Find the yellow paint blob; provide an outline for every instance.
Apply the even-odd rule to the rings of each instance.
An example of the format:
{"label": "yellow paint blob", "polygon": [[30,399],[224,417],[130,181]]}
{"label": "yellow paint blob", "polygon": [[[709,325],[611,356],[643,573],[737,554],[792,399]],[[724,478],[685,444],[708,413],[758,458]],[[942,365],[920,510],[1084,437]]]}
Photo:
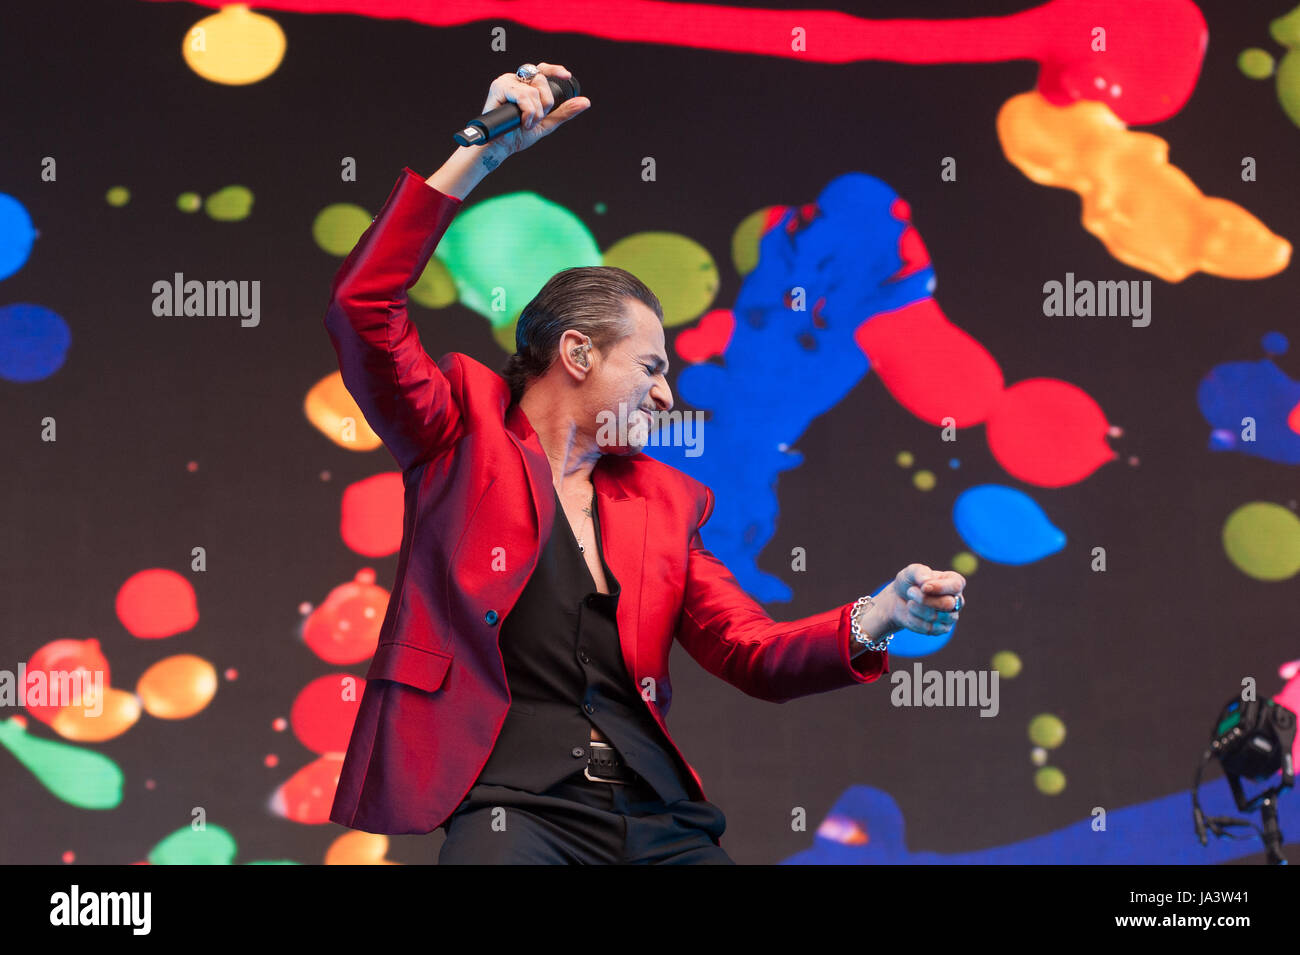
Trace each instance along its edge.
{"label": "yellow paint blob", "polygon": [[1105,104],[1086,100],[1063,107],[1053,106],[1036,91],[1014,96],[1004,104],[997,118],[998,134],[1007,158],[1035,183],[1075,190],[1083,200],[1083,227],[1103,242],[1115,259],[1174,283],[1199,270],[1222,277],[1250,279],[1275,275],[1288,265],[1292,246],[1233,201],[1205,196],[1187,175],[1168,163],[1168,142],[1156,135],[1130,131]]}
{"label": "yellow paint blob", "polygon": [[182,55],[188,66],[199,76],[212,82],[227,85],[244,85],[259,82],[276,71],[283,59],[287,40],[280,26],[271,18],[251,11],[247,4],[232,4],[197,22],[188,30],[182,42]]}
{"label": "yellow paint blob", "polygon": [[132,692],[105,686],[102,695],[102,705],[97,704],[93,693],[84,694],[81,700],[61,708],[51,724],[53,729],[65,739],[83,742],[100,742],[115,738],[123,733],[139,720],[141,713],[140,702]]}
{"label": "yellow paint blob", "polygon": [[1048,795],[1057,795],[1065,790],[1066,780],[1064,773],[1056,767],[1044,766],[1035,772],[1035,786],[1042,793]]}
{"label": "yellow paint blob", "polygon": [[149,667],[139,679],[136,689],[146,712],[159,719],[182,719],[190,717],[203,710],[215,695],[218,683],[216,671],[212,664],[200,657],[188,654],[180,654],[163,659]]}
{"label": "yellow paint blob", "polygon": [[953,569],[964,576],[968,577],[977,571],[979,563],[978,559],[975,555],[968,551],[957,552],[952,559],[951,564]]}
{"label": "yellow paint blob", "polygon": [[382,444],[381,440],[369,425],[344,383],[340,372],[336,371],[319,380],[308,392],[304,401],[304,414],[313,426],[338,446],[352,451],[365,452],[374,450]]}
{"label": "yellow paint blob", "polygon": [[734,267],[739,275],[745,276],[757,266],[760,255],[760,243],[772,206],[766,206],[751,213],[742,220],[733,232],[731,243],[731,253]]}
{"label": "yellow paint blob", "polygon": [[454,279],[446,264],[436,256],[432,256],[421,275],[409,290],[409,298],[416,303],[431,308],[445,307],[457,302],[458,294]]}
{"label": "yellow paint blob", "polygon": [[204,208],[209,217],[218,221],[239,221],[249,216],[253,203],[253,194],[246,186],[233,185],[222,188],[206,198]]}
{"label": "yellow paint blob", "polygon": [[1255,501],[1242,505],[1231,513],[1225,522],[1222,533],[1223,544],[1227,557],[1243,573],[1258,580],[1277,581],[1288,579],[1300,571],[1300,518],[1283,506],[1271,502]]}
{"label": "yellow paint blob", "polygon": [[361,236],[372,223],[372,217],[363,207],[351,203],[334,203],[324,208],[316,215],[311,228],[313,239],[322,250],[331,255],[342,257],[347,255],[354,247]]}
{"label": "yellow paint blob", "polygon": [[507,354],[512,355],[516,352],[516,344],[515,340],[517,321],[517,317],[502,325],[492,326],[492,334],[497,343]]}
{"label": "yellow paint blob", "polygon": [[1030,740],[1036,745],[1049,749],[1053,749],[1059,746],[1064,742],[1066,731],[1063,721],[1055,715],[1049,714],[1040,714],[1032,719],[1029,724],[1028,733]]}
{"label": "yellow paint blob", "polygon": [[384,858],[390,842],[387,836],[360,831],[352,831],[339,836],[331,844],[326,853],[324,861],[325,865],[395,865],[400,864]]}
{"label": "yellow paint blob", "polygon": [[991,661],[992,668],[998,671],[1000,679],[1013,679],[1022,672],[1023,664],[1018,655],[1011,651],[1001,651],[994,654]]}
{"label": "yellow paint blob", "polygon": [[603,265],[618,267],[632,273],[649,287],[659,299],[663,309],[665,327],[678,326],[694,320],[708,310],[714,301],[719,287],[719,275],[713,259],[708,250],[697,242],[679,234],[666,232],[642,232],[621,239],[603,253]]}

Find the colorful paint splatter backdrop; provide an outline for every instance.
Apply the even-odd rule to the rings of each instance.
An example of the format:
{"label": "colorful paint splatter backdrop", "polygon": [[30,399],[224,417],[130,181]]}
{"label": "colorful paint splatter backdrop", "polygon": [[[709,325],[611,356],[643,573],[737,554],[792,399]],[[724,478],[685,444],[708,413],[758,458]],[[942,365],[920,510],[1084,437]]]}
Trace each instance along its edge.
{"label": "colorful paint splatter backdrop", "polygon": [[[704,540],[774,617],[800,617],[876,591],[912,560],[965,573],[970,607],[950,636],[898,635],[893,670],[997,670],[999,711],[910,705],[888,681],[775,706],[745,697],[675,653],[673,729],[728,817],[727,848],[738,861],[1224,861],[1249,856],[1252,843],[1194,844],[1185,788],[1215,716],[1245,679],[1298,708],[1300,383],[1292,255],[1300,214],[1294,177],[1300,109],[1300,7],[1207,0],[862,3],[843,13],[817,4],[538,3],[277,0],[258,6],[122,1],[6,9],[0,23],[7,92],[0,166],[0,377],[4,520],[0,579],[2,862],[432,862],[442,836],[378,838],[325,821],[354,709],[339,688],[362,678],[378,634],[400,545],[401,480],[339,381],[322,318],[332,276],[405,167],[432,173],[494,76],[527,61],[562,62],[580,77],[593,110],[477,187],[409,295],[428,351],[462,351],[499,368],[519,309],[555,270],[579,264],[616,264],[639,274],[663,299],[677,408],[708,412],[695,444],[648,449],[718,492]],[[186,283],[218,281],[243,294],[244,311],[199,315]],[[88,677],[74,706],[29,694],[58,673]],[[1209,811],[1227,810],[1226,786],[1215,778],[1205,795]]]}

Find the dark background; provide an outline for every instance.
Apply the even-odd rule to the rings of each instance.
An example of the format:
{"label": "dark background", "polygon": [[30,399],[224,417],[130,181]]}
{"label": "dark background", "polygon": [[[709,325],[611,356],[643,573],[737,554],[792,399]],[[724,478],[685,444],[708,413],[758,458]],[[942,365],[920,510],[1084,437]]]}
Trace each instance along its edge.
{"label": "dark background", "polygon": [[[738,862],[773,862],[809,846],[812,834],[790,832],[790,807],[806,806],[811,831],[845,787],[863,782],[890,792],[903,810],[911,849],[956,853],[1023,839],[1077,822],[1095,806],[1120,807],[1185,790],[1213,719],[1247,674],[1274,693],[1278,664],[1297,655],[1294,584],[1249,580],[1226,560],[1219,537],[1225,516],[1246,500],[1295,501],[1295,472],[1282,464],[1209,449],[1195,387],[1217,362],[1260,359],[1260,335],[1294,328],[1295,268],[1260,282],[1195,275],[1174,286],[1120,264],[1080,225],[1077,195],[1034,185],[1004,159],[993,121],[1003,101],[1035,85],[1034,63],[918,67],[881,63],[826,65],[532,31],[502,20],[437,31],[411,22],[274,13],[290,44],[279,71],[252,87],[219,87],[192,74],[179,55],[182,36],[210,7],[118,1],[7,6],[0,19],[4,83],[0,188],[23,202],[41,233],[27,266],[0,284],[0,303],[37,302],[63,315],[74,333],[66,365],[40,383],[1,383],[0,666],[11,668],[53,638],[99,638],[122,687],[163,654],[193,652],[240,673],[199,716],[174,723],[150,718],[99,748],[126,771],[126,799],[111,813],[60,804],[7,754],[0,754],[0,858],[9,862],[135,862],[200,806],[239,841],[239,861],[279,857],[317,863],[342,827],[295,825],[265,810],[272,790],[314,755],[270,726],[311,678],[332,671],[295,638],[299,607],[371,565],[390,587],[397,556],[374,561],[351,553],[337,535],[339,497],[346,484],[394,467],[386,452],[347,454],[303,418],[303,393],[337,363],[321,321],[338,261],[313,244],[309,225],[323,205],[350,200],[376,213],[405,164],[427,176],[451,153],[450,133],[481,107],[490,79],[526,61],[561,62],[581,77],[592,111],[488,177],[467,201],[532,189],[583,217],[603,248],[637,230],[681,231],[709,248],[722,272],[716,307],[728,307],[741,285],[728,254],[736,223],[762,205],[809,203],[835,175],[862,170],[885,180],[907,200],[938,274],[937,298],[949,318],[988,347],[1011,383],[1029,377],[1062,377],[1093,395],[1125,435],[1110,442],[1121,456],[1075,487],[1031,491],[1070,538],[1064,551],[1025,568],[980,564],[957,637],[925,665],[984,669],[997,649],[1020,653],[1026,672],[1003,684],[999,719],[980,719],[975,710],[891,708],[887,682],[775,705],[746,697],[703,671],[680,648],[673,656],[673,733],[730,821],[723,843]],[[789,619],[853,600],[914,560],[944,567],[963,546],[951,523],[952,500],[971,483],[1011,483],[979,438],[962,436],[960,473],[945,469],[951,449],[870,376],[799,441],[806,463],[781,477],[779,527],[760,564],[795,587],[795,599],[768,612]],[[1254,44],[1280,54],[1266,26],[1287,4],[1202,2],[1211,36],[1201,79],[1187,107],[1152,130],[1171,142],[1170,158],[1208,194],[1235,200],[1293,242],[1300,230],[1296,135],[1270,88],[1238,73],[1236,54]],[[187,571],[192,546],[208,549],[208,572],[193,576],[202,617],[196,629],[159,643],[133,639],[116,620],[113,599],[123,580],[145,566]],[[1044,319],[1041,285],[1068,272],[1090,279],[1153,279],[1154,319],[1144,330],[1115,319]],[[262,280],[262,323],[153,317],[151,284],[173,274]],[[413,310],[429,352],[463,351],[498,368],[505,358],[481,316],[459,306]],[[1035,791],[1026,723],[1040,711],[1060,715],[1069,735],[1052,757],[1069,782],[1054,798]],[[1031,4],[900,2],[854,4],[856,16],[944,18],[1011,13]],[[175,210],[180,192],[207,194],[237,182],[255,193],[252,216],[232,224]],[[432,863],[442,836],[393,838],[389,859]],[[940,476],[936,490],[921,495],[893,459],[904,448]],[[809,573],[790,574],[784,553],[816,542]],[[959,182],[939,181],[940,157],[958,158]],[[341,157],[357,157],[359,182],[339,182]],[[489,28],[504,23],[510,50],[491,52]],[[1090,549],[1106,546],[1110,572],[1089,571]],[[58,419],[58,443],[39,441],[41,417]],[[103,201],[113,184],[132,190],[124,209]],[[58,183],[39,181],[43,156],[58,159]],[[1240,181],[1244,155],[1258,158],[1259,182]],[[645,155],[657,158],[658,182],[640,181]],[[1278,361],[1293,379],[1300,374],[1294,351]]]}

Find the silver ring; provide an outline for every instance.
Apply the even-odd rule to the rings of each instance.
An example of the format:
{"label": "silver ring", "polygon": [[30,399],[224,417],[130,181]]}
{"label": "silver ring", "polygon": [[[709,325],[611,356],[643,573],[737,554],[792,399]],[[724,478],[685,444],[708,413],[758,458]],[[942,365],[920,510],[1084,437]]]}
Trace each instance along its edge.
{"label": "silver ring", "polygon": [[952,613],[956,613],[960,611],[964,605],[963,597],[960,594],[955,597],[955,605]]}
{"label": "silver ring", "polygon": [[516,75],[522,82],[530,84],[532,80],[540,73],[535,65],[531,64],[523,64],[516,70]]}

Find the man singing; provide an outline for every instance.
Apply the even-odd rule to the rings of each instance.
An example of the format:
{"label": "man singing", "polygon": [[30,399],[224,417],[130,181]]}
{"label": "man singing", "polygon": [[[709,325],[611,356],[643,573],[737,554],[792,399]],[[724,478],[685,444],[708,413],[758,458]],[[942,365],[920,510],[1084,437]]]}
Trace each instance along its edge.
{"label": "man singing", "polygon": [[426,181],[407,167],[381,210],[336,274],[326,322],[347,388],[402,470],[405,492],[403,535],[396,576],[333,803],[331,820],[354,829],[390,834],[447,831],[439,863],[731,863],[720,843],[726,820],[669,734],[666,722],[672,694],[667,661],[674,638],[707,670],[752,696],[776,702],[876,680],[888,670],[887,641],[901,628],[937,635],[951,629],[962,606],[963,577],[912,563],[883,592],[791,623],[772,620],[701,541],[714,501],[710,488],[641,452],[655,418],[673,407],[660,302],[638,278],[616,267],[575,267],[555,274],[519,314],[514,353],[500,376],[463,353],[429,358],[405,309],[406,297],[468,193],[487,173],[591,106],[584,96],[556,105],[546,77],[569,77],[564,66],[543,63],[493,81],[483,111],[514,102],[522,115],[519,127],[478,147],[461,147]]}

